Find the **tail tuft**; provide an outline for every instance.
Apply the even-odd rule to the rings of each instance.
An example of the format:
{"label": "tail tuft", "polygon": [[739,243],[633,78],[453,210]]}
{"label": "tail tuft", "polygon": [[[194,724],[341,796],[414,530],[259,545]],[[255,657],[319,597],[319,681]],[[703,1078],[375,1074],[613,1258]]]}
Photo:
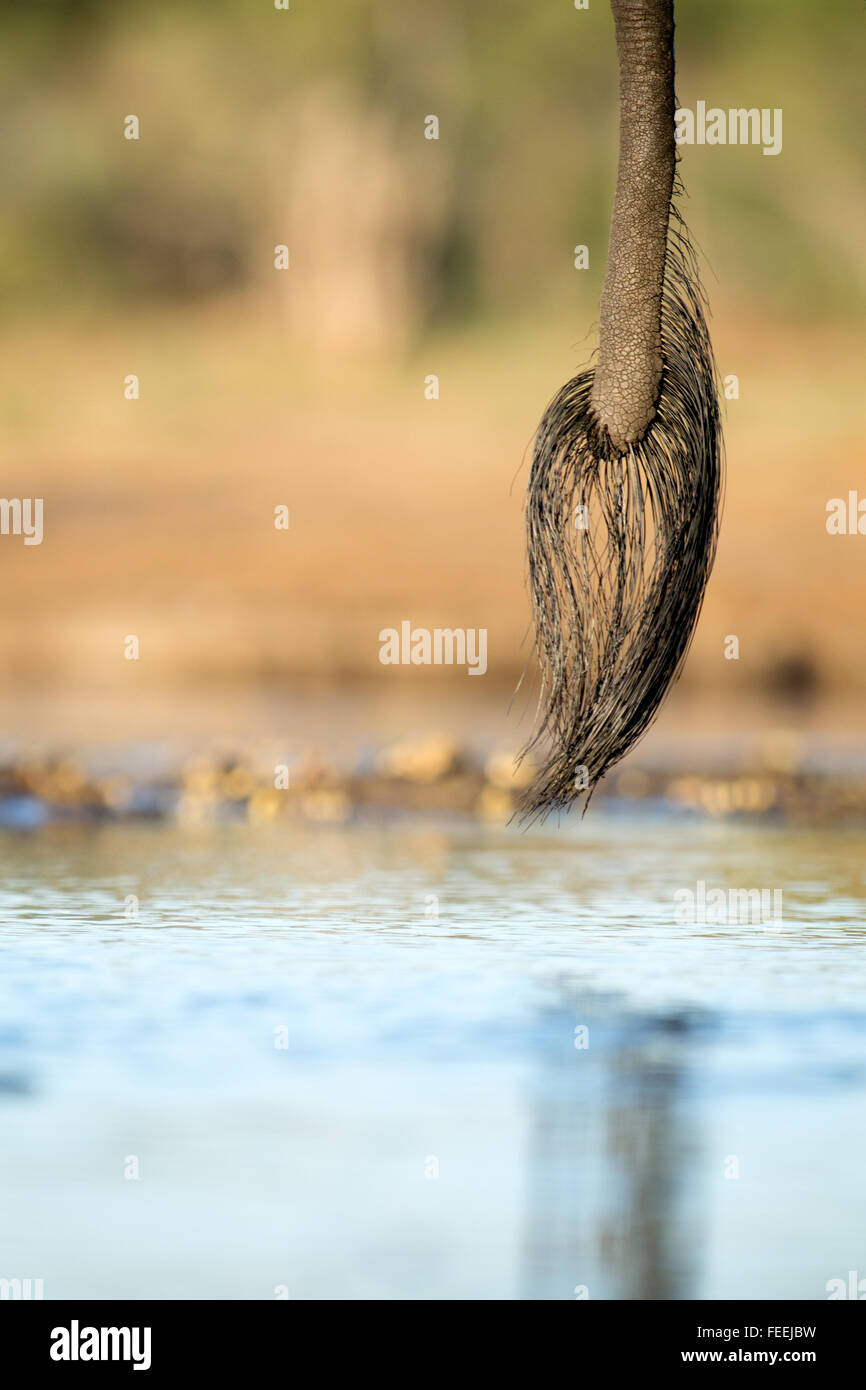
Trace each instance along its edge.
{"label": "tail tuft", "polygon": [[530,585],[541,685],[538,725],[528,747],[542,763],[519,812],[525,820],[587,802],[601,778],[629,751],[651,723],[682,666],[696,624],[715,552],[723,468],[723,451],[716,373],[695,256],[682,218],[672,204],[661,311],[662,380],[656,413],[642,438],[625,451],[615,449],[589,406],[594,371],[584,371],[565,385],[547,408],[536,438],[526,505]]}

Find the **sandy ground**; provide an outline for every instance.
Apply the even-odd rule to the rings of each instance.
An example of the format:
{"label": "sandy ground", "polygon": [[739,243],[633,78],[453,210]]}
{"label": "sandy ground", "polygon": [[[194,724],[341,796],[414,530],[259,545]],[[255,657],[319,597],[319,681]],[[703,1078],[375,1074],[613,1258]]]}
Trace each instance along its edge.
{"label": "sandy ground", "polygon": [[[377,359],[299,360],[273,307],[244,305],[196,316],[9,331],[0,346],[7,452],[3,493],[44,498],[44,542],[27,548],[17,536],[0,537],[4,599],[0,616],[0,655],[6,679],[2,710],[6,730],[40,736],[40,710],[56,730],[58,703],[76,727],[94,720],[120,737],[183,728],[192,709],[205,724],[231,724],[249,701],[284,709],[289,696],[362,688],[373,731],[405,705],[429,726],[423,707],[466,708],[469,722],[489,723],[491,709],[505,709],[528,653],[522,499],[533,432],[547,398],[586,358],[594,337],[578,342],[563,312],[554,326],[455,334],[398,365]],[[731,725],[731,703],[811,688],[844,702],[853,721],[866,679],[866,647],[860,631],[866,596],[865,537],[827,535],[826,502],[855,488],[863,476],[858,355],[845,329],[763,323],[738,312],[714,323],[720,371],[739,376],[740,399],[727,402],[728,488],[717,564],[682,685],[680,710],[696,699]],[[406,619],[418,626],[482,627],[488,630],[489,670],[483,681],[455,672],[382,667],[378,632]],[[134,370],[141,379],[141,399],[124,400],[123,379]],[[290,530],[274,529],[274,507],[290,508]],[[140,660],[124,660],[124,640],[138,635]],[[440,398],[425,400],[425,376],[439,376]],[[726,638],[739,637],[739,660],[724,659]]]}

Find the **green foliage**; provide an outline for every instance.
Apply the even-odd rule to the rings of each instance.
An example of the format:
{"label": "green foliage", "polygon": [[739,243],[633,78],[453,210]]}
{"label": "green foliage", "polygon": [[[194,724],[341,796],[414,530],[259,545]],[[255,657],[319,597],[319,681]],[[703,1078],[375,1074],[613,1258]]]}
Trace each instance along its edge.
{"label": "green foliage", "polygon": [[[577,12],[569,1],[395,0],[291,0],[290,12],[275,12],[271,0],[139,0],[135,6],[104,0],[0,0],[4,39],[0,63],[0,117],[6,132],[0,157],[0,292],[26,312],[67,304],[196,298],[254,289],[296,165],[302,104],[311,92],[340,90],[358,114],[383,117],[412,177],[439,189],[439,211],[412,245],[429,322],[443,316],[520,313],[553,293],[595,293],[603,260],[616,160],[616,65],[610,16],[603,0]],[[679,101],[784,108],[785,144],[776,160],[753,148],[684,150],[682,166],[701,243],[732,297],[751,296],[780,312],[848,312],[862,307],[859,240],[850,227],[865,203],[860,163],[864,18],[862,6],[817,4],[812,0],[690,0],[677,8]],[[592,273],[576,282],[570,248],[579,241],[592,246]],[[422,138],[423,119],[433,111],[442,123],[435,155]],[[129,111],[142,117],[142,141],[124,142],[120,125]],[[334,216],[341,216],[341,188],[334,186]]]}

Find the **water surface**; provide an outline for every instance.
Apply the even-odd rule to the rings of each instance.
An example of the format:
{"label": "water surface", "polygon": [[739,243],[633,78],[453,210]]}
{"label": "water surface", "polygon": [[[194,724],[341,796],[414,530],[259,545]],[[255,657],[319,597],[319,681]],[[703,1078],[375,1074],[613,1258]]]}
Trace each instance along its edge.
{"label": "water surface", "polygon": [[[825,1298],[827,1281],[866,1269],[866,989],[866,879],[863,835],[590,815],[579,825],[526,832],[464,825],[355,825],[344,828],[107,826],[4,835],[0,920],[0,1278],[42,1278],[46,1297],[403,1298]],[[782,921],[682,921],[683,892],[706,887],[782,890]]]}

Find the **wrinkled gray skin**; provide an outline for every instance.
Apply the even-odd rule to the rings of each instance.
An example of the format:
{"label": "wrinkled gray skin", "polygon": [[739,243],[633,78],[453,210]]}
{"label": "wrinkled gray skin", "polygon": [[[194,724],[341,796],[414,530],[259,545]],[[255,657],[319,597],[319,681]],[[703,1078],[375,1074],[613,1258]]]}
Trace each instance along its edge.
{"label": "wrinkled gray skin", "polygon": [[590,407],[617,450],[641,439],[656,410],[662,367],[660,317],[668,224],[675,165],[674,116],[673,0],[611,0],[616,32],[620,77],[620,152],[605,282],[600,307],[599,349]]}

